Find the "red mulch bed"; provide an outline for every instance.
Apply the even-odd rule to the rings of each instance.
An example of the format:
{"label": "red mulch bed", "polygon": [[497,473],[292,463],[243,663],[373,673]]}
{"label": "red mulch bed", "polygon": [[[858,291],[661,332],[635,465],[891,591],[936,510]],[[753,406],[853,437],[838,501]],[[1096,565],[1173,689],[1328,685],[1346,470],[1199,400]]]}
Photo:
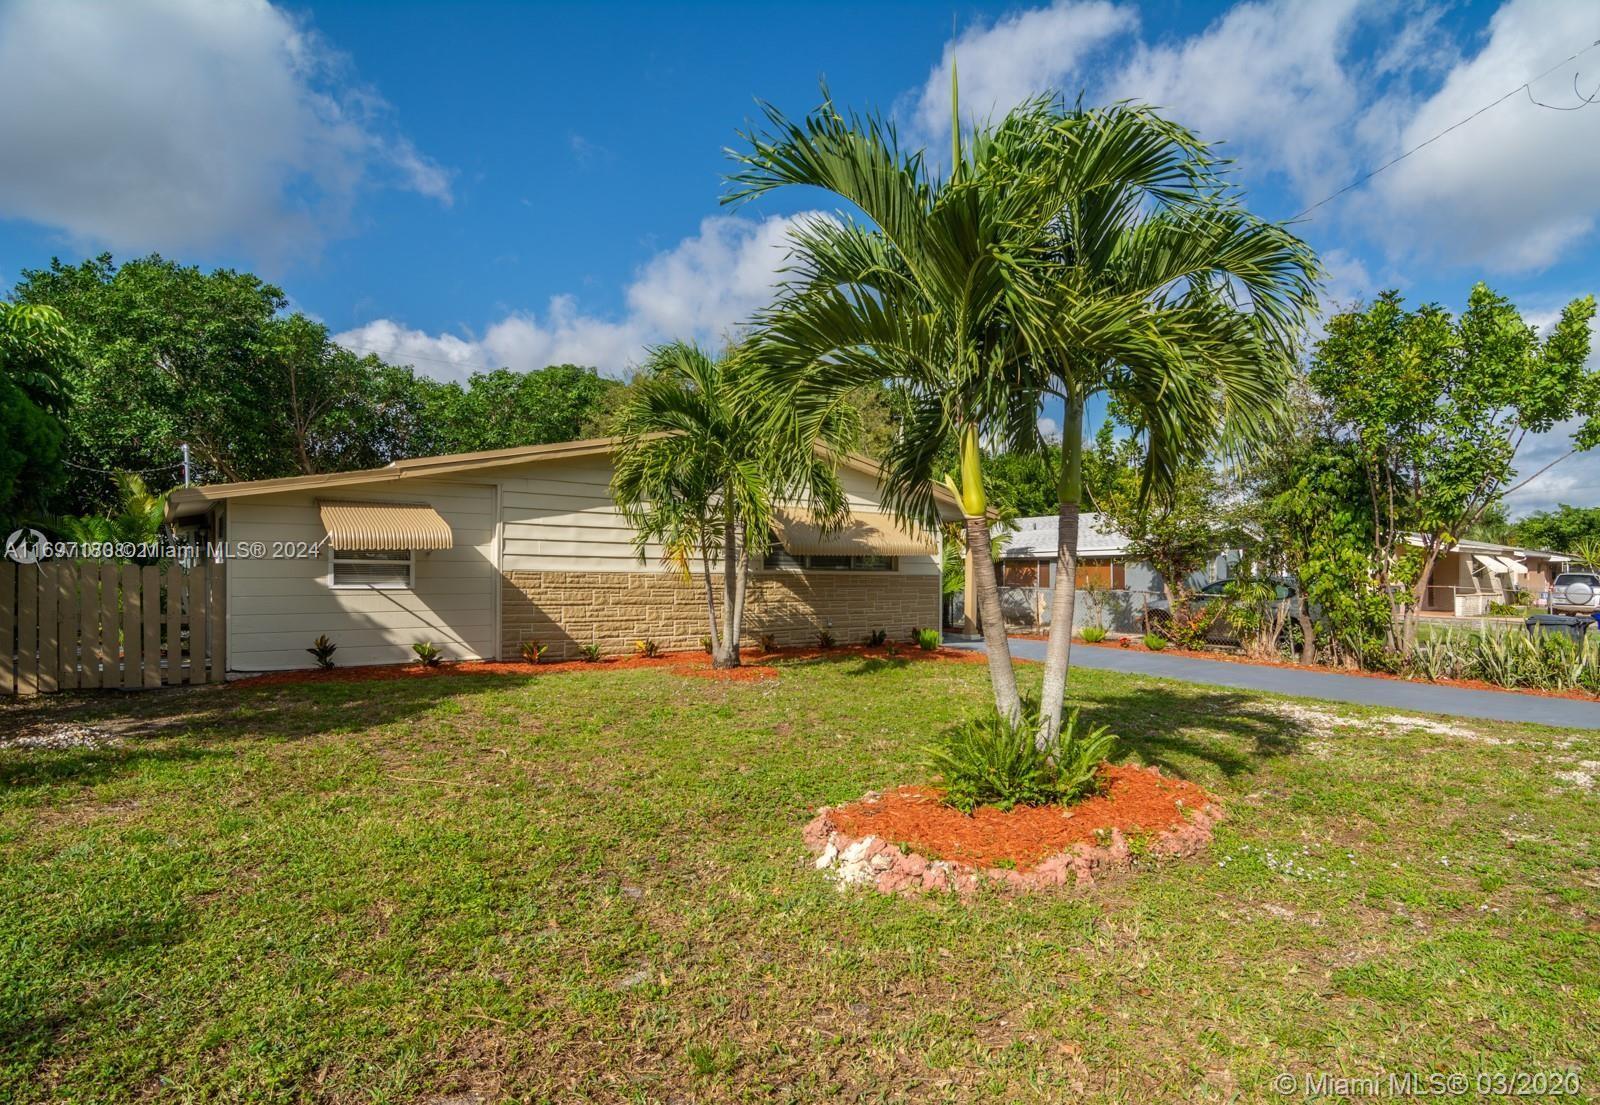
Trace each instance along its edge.
{"label": "red mulch bed", "polygon": [[747,649],[742,655],[742,667],[715,670],[704,652],[676,652],[657,657],[606,657],[596,661],[559,661],[534,664],[512,661],[461,661],[426,667],[418,663],[334,668],[326,671],[314,668],[261,674],[230,681],[229,687],[263,687],[326,683],[349,683],[458,675],[464,676],[493,675],[531,676],[579,671],[656,668],[687,676],[733,682],[757,682],[778,678],[779,670],[766,662],[823,659],[868,658],[915,661],[980,662],[985,658],[979,653],[944,648],[929,650],[902,646],[892,655],[882,647],[848,646],[826,650],[785,648],[770,653]]}
{"label": "red mulch bed", "polygon": [[988,868],[1007,861],[1023,872],[1077,844],[1096,845],[1102,834],[1116,827],[1125,835],[1139,833],[1158,834],[1186,823],[1184,809],[1197,812],[1213,800],[1205,791],[1191,783],[1139,767],[1106,764],[1101,767],[1102,792],[1071,806],[1017,807],[1007,813],[985,805],[969,816],[941,803],[941,791],[925,787],[903,787],[873,799],[866,799],[831,809],[828,814],[840,831],[857,840],[871,836],[905,847],[920,855]]}
{"label": "red mulch bed", "polygon": [[[1419,680],[1396,674],[1355,669],[1335,668],[1320,664],[1308,665],[1279,660],[1250,657],[1242,654],[1220,651],[1184,649],[1170,643],[1162,650],[1148,650],[1140,639],[1130,637],[1091,643],[1074,637],[1073,647],[1081,646],[1152,652],[1232,663],[1409,682],[1513,694],[1526,694],[1594,702],[1598,696],[1579,688],[1565,691],[1528,688],[1510,688],[1480,680],[1459,679]],[[1027,636],[1023,639],[1048,640],[1042,636]]]}

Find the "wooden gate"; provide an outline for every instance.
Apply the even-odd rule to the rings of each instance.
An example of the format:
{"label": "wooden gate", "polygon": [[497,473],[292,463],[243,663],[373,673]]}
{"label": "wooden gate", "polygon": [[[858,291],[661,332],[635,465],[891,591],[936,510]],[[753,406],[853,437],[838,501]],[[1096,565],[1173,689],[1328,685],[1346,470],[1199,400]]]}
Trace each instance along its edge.
{"label": "wooden gate", "polygon": [[82,689],[137,689],[223,681],[227,669],[223,565],[203,565],[192,568],[85,561],[46,562],[34,565],[0,564],[0,694],[23,695]]}

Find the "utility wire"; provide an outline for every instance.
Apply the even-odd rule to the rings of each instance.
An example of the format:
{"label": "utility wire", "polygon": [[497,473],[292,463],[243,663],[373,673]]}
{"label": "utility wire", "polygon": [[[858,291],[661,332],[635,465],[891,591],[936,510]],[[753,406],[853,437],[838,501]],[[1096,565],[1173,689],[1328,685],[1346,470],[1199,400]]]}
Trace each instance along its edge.
{"label": "utility wire", "polygon": [[[1579,93],[1578,98],[1583,102],[1572,108],[1556,108],[1534,99],[1530,85],[1600,46],[1600,38],[1567,57],[1424,141],[1408,149],[1292,217],[1288,222],[1295,222],[1331,201],[1369,181],[1381,173],[1463,126],[1526,89],[1530,100],[1535,106],[1563,110],[1576,110],[1594,103],[1594,95],[1586,97]],[[1574,81],[1575,93],[1577,89],[1575,76]]]}
{"label": "utility wire", "polygon": [[124,473],[142,475],[173,470],[182,467],[182,462],[177,462],[172,464],[143,469],[129,469],[109,470],[78,464],[69,460],[61,461],[69,467],[88,472],[110,476],[116,476]]}

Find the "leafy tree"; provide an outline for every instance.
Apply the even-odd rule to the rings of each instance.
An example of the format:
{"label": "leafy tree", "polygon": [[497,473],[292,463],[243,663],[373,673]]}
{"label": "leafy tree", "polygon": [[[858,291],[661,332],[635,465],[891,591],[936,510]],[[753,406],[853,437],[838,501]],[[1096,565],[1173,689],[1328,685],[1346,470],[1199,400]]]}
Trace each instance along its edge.
{"label": "leafy tree", "polygon": [[13,304],[0,301],[0,521],[8,526],[19,516],[42,509],[48,496],[61,479],[60,453],[65,433],[60,418],[67,410],[66,376],[78,360],[77,338],[53,308]]}
{"label": "leafy tree", "polygon": [[[1380,587],[1392,597],[1397,643],[1405,650],[1414,645],[1417,615],[1433,565],[1514,486],[1517,452],[1528,436],[1574,419],[1573,452],[1600,445],[1600,372],[1585,370],[1594,297],[1569,302],[1549,336],[1542,339],[1506,298],[1478,283],[1459,319],[1434,303],[1408,311],[1397,291],[1384,292],[1371,306],[1336,316],[1316,349],[1309,375],[1310,384],[1325,402],[1331,434],[1352,448],[1374,507],[1373,546]],[[1420,551],[1412,543],[1412,534],[1420,534]]]}
{"label": "leafy tree", "polygon": [[1237,543],[1236,525],[1227,504],[1223,481],[1212,466],[1201,462],[1178,469],[1167,493],[1158,499],[1140,495],[1136,486],[1126,486],[1111,493],[1103,505],[1109,522],[1125,536],[1131,557],[1149,562],[1162,577],[1176,610],[1189,600],[1189,579],[1224,548]]}
{"label": "leafy tree", "polygon": [[565,363],[523,373],[504,369],[474,374],[465,385],[418,380],[421,419],[427,428],[423,455],[487,450],[566,441],[594,435],[606,413],[609,399],[624,388],[621,382],[600,376],[595,369]]}
{"label": "leafy tree", "polygon": [[[686,572],[698,560],[704,584],[714,667],[738,667],[750,559],[768,551],[775,509],[782,502],[803,502],[823,524],[838,524],[848,510],[832,462],[818,455],[817,445],[841,451],[856,430],[847,413],[823,422],[812,439],[778,438],[764,432],[766,412],[740,403],[763,402],[758,392],[743,392],[750,367],[738,352],[717,360],[690,344],[676,343],[653,350],[631,389],[620,420],[623,442],[616,455],[612,491],[623,513],[635,527],[635,543],[641,559],[651,543],[662,545],[665,557]],[[720,628],[713,567],[722,564]]]}
{"label": "leafy tree", "polygon": [[1600,541],[1600,507],[1578,507],[1563,503],[1553,511],[1542,511],[1531,514],[1515,522],[1510,535],[1516,543],[1531,547],[1570,553],[1583,541]]}
{"label": "leafy tree", "polygon": [[153,543],[158,537],[165,520],[166,501],[170,492],[153,493],[140,475],[131,473],[119,473],[115,476],[118,498],[116,505],[105,515],[67,516],[41,519],[41,524],[63,540],[84,544],[123,544],[136,545]]}

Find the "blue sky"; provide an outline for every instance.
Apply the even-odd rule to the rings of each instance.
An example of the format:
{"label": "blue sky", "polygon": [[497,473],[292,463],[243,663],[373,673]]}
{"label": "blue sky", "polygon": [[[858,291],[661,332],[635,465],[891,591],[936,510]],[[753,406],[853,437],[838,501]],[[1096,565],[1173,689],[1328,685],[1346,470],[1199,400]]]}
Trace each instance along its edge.
{"label": "blue sky", "polygon": [[[0,287],[25,268],[108,249],[123,257],[154,250],[192,263],[250,268],[282,284],[298,308],[320,317],[353,348],[378,352],[444,378],[504,363],[521,369],[571,359],[623,374],[648,342],[680,335],[714,343],[766,299],[790,218],[821,203],[816,195],[784,195],[732,210],[718,206],[728,147],[764,98],[796,114],[815,104],[823,77],[840,103],[891,113],[908,140],[946,149],[947,61],[958,57],[966,106],[985,115],[1039,90],[1152,100],[1233,152],[1252,207],[1271,218],[1289,216],[1600,38],[1600,7],[1590,0],[1434,5],[1351,0],[1293,3],[820,4],[268,4],[263,0],[163,0],[115,5],[54,0],[0,0],[0,101],[27,107],[0,120]],[[1478,277],[1513,296],[1540,323],[1570,297],[1600,290],[1600,105],[1571,112],[1539,107],[1521,93],[1319,212],[1301,229],[1325,257],[1329,301],[1347,301],[1389,286],[1455,306]],[[1518,498],[1520,507],[1600,500],[1600,461],[1566,461]],[[1536,83],[1534,99],[1568,108],[1600,82],[1600,47]],[[1555,436],[1533,444],[1525,471],[1562,451]]]}

